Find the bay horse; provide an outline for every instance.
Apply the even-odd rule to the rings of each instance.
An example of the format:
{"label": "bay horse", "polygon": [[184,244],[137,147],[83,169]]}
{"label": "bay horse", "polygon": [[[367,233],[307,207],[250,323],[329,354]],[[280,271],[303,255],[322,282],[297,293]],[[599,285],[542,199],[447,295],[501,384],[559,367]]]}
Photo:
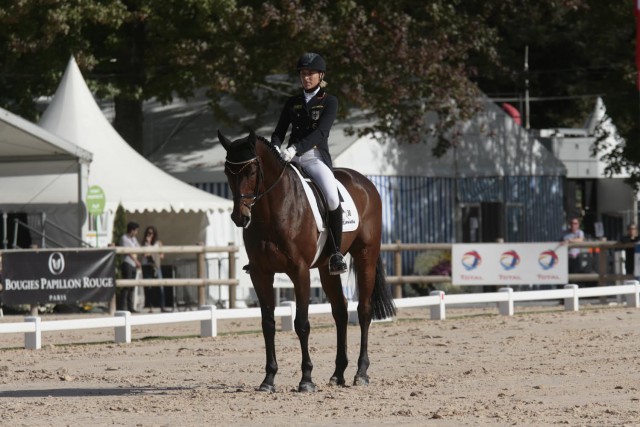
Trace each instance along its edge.
{"label": "bay horse", "polygon": [[[316,387],[312,380],[312,363],[308,346],[310,327],[308,316],[310,293],[310,268],[318,267],[323,290],[331,304],[337,335],[337,349],[334,372],[329,381],[330,385],[345,386],[344,374],[347,366],[347,332],[348,320],[347,301],[343,293],[340,275],[329,275],[328,259],[331,254],[330,248],[325,248],[315,262],[319,231],[301,181],[291,166],[282,159],[277,148],[264,138],[257,136],[251,131],[248,136],[231,142],[218,131],[219,140],[226,150],[225,172],[233,197],[234,205],[231,217],[236,226],[243,227],[243,238],[249,261],[249,273],[261,308],[262,328],[266,353],[266,374],[257,391],[275,392],[275,377],[278,370],[275,346],[275,311],[274,273],[286,273],[293,283],[296,303],[294,327],[300,343],[302,356],[302,376],[298,389],[302,392],[315,391]],[[375,186],[365,177],[353,169],[334,169],[335,177],[346,187],[357,207],[359,218],[358,228],[351,232],[343,232],[341,253],[351,253],[355,270],[358,295],[358,318],[361,331],[359,356],[353,385],[365,385],[369,384],[368,332],[371,320],[395,316],[396,310],[385,282],[384,271],[380,254],[382,218],[381,199]]]}

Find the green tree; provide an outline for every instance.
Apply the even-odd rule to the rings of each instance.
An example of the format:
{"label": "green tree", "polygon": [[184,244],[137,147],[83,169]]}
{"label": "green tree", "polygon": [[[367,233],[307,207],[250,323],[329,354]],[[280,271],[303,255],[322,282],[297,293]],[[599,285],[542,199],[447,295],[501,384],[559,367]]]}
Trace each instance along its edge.
{"label": "green tree", "polygon": [[122,205],[123,204],[119,204],[116,210],[114,220],[112,235],[112,245],[119,245],[120,237],[126,233],[127,223],[126,213]]}
{"label": "green tree", "polygon": [[4,89],[0,104],[24,116],[34,118],[36,113],[34,101],[38,96],[51,94],[57,85],[70,55],[74,55],[89,82],[101,97],[114,98],[116,112],[114,126],[129,144],[142,153],[142,102],[154,97],[164,101],[171,100],[173,96],[189,97],[195,89],[208,83],[216,62],[207,57],[207,53],[220,52],[216,46],[218,14],[234,7],[232,0],[115,0],[97,1],[75,0],[24,0],[0,6],[0,81]]}
{"label": "green tree", "polygon": [[143,154],[143,101],[153,98],[166,103],[175,97],[190,98],[195,90],[209,83],[215,76],[215,70],[220,59],[217,55],[224,54],[219,43],[220,24],[227,12],[234,9],[236,3],[231,0],[165,0],[161,1],[145,0],[121,0],[126,10],[122,23],[93,43],[93,52],[100,52],[101,59],[93,70],[94,76],[104,80],[102,85],[103,93],[112,95],[115,103],[114,126],[127,142]]}
{"label": "green tree", "polygon": [[[631,166],[636,184],[639,180],[640,144],[630,142],[640,139],[640,103],[635,89],[633,9],[625,3],[590,0],[549,0],[508,2],[493,0],[317,0],[311,3],[300,0],[165,0],[23,0],[0,5],[0,104],[26,117],[35,117],[34,99],[53,92],[70,54],[74,54],[82,71],[101,98],[113,97],[116,109],[115,127],[132,146],[142,153],[142,101],[155,97],[166,102],[176,96],[188,99],[196,88],[207,87],[216,115],[239,122],[221,107],[220,100],[229,95],[258,117],[299,86],[292,66],[303,51],[315,50],[327,58],[331,91],[340,97],[342,115],[357,107],[376,121],[360,133],[377,133],[409,144],[424,141],[426,136],[437,136],[436,156],[444,153],[455,140],[454,125],[478,111],[478,87],[493,96],[522,96],[526,77],[531,96],[547,102],[531,102],[531,127],[570,126],[580,123],[593,107],[593,94],[602,94],[610,114],[627,143],[612,147],[607,157],[613,170]],[[524,48],[529,47],[529,73],[523,74]],[[425,112],[436,112],[435,126],[425,123]]]}
{"label": "green tree", "polygon": [[0,105],[22,116],[33,119],[37,116],[35,100],[40,96],[52,94],[59,82],[60,77],[71,54],[76,55],[76,59],[83,68],[92,68],[99,60],[92,52],[92,36],[108,33],[110,28],[115,28],[123,21],[124,9],[118,0],[107,0],[100,2],[91,2],[80,0],[23,0],[0,3],[0,85],[3,89],[0,95]]}
{"label": "green tree", "polygon": [[[484,91],[495,97],[508,96],[523,99],[525,79],[529,81],[529,89],[531,98],[530,118],[531,128],[565,127],[583,126],[585,120],[594,109],[596,96],[602,96],[608,112],[623,139],[612,146],[605,146],[602,141],[594,148],[597,155],[604,156],[609,172],[628,171],[631,175],[629,183],[637,189],[640,183],[640,100],[636,86],[635,51],[635,23],[632,4],[625,2],[603,2],[595,0],[578,0],[562,2],[504,2],[503,6],[485,15],[487,24],[498,32],[499,38],[496,48],[500,66],[486,63],[483,58],[475,58],[479,71],[476,81]],[[524,72],[524,55],[527,46],[529,54],[529,72]]]}
{"label": "green tree", "polygon": [[[33,62],[34,73],[5,99],[4,106],[14,99],[25,105],[36,95],[51,92],[55,78],[64,67],[59,65],[72,53],[78,56],[78,62],[101,96],[113,96],[116,112],[114,126],[133,147],[142,153],[142,101],[154,97],[166,102],[174,96],[189,97],[197,87],[208,85],[214,102],[231,93],[248,111],[264,111],[264,107],[273,97],[256,95],[258,88],[287,92],[292,88],[275,85],[266,76],[291,72],[297,57],[305,50],[317,50],[327,57],[331,68],[332,90],[342,98],[345,107],[359,107],[380,120],[364,132],[378,132],[410,142],[422,141],[427,132],[443,135],[457,121],[469,116],[477,107],[477,90],[469,80],[465,60],[469,52],[479,52],[491,45],[491,35],[480,26],[470,25],[472,17],[456,9],[463,2],[431,1],[426,4],[416,1],[387,2],[383,1],[319,0],[312,3],[299,0],[279,1],[170,0],[159,2],[148,0],[113,0],[109,2],[24,0],[0,12],[0,24],[12,24],[4,27],[5,40],[29,46],[27,51],[16,50],[8,43],[4,75],[11,81],[10,70],[24,69],[23,64]],[[37,22],[41,28],[52,27],[46,36],[48,43],[39,43],[42,33],[34,28],[21,29],[20,22]],[[438,111],[440,119],[437,127],[428,129],[423,119],[425,111]],[[39,70],[55,70],[37,84]],[[65,31],[60,30],[57,21],[65,23]],[[289,83],[296,85],[294,75]],[[414,11],[420,19],[412,18]]]}

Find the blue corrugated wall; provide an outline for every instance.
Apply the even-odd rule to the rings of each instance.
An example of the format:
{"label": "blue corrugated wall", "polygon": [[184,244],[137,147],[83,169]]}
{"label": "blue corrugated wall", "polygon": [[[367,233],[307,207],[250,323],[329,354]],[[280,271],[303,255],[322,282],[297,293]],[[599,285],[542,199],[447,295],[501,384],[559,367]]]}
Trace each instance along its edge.
{"label": "blue corrugated wall", "polygon": [[[505,202],[506,241],[516,242],[557,241],[562,230],[563,176],[511,176],[509,177],[461,178],[457,181],[458,202],[462,204],[489,202]],[[454,242],[456,229],[454,216],[456,183],[455,178],[442,178],[407,176],[369,176],[381,195],[383,203],[383,243],[393,243],[399,240],[405,243],[423,243]],[[224,183],[194,183],[196,187],[225,198],[232,199],[228,185]],[[403,274],[412,274],[416,252],[403,252]],[[393,275],[393,255],[387,252],[384,256],[388,273]]]}

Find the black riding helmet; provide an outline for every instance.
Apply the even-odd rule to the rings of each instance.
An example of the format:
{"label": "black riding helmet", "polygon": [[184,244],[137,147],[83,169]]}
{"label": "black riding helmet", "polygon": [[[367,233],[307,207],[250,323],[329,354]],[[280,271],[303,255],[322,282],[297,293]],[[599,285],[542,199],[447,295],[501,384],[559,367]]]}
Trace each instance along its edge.
{"label": "black riding helmet", "polygon": [[326,64],[323,58],[319,54],[310,52],[308,53],[304,53],[299,59],[297,63],[297,71],[304,69],[308,69],[313,70],[324,73],[326,72]]}

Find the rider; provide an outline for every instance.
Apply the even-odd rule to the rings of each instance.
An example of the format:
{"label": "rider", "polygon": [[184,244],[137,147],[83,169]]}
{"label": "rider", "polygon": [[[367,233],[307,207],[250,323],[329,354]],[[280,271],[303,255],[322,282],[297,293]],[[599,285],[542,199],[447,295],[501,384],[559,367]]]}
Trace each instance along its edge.
{"label": "rider", "polygon": [[270,141],[278,147],[282,144],[290,125],[292,129],[287,147],[282,153],[284,160],[293,162],[301,166],[319,186],[325,196],[329,211],[328,225],[332,236],[335,250],[329,261],[329,271],[333,276],[347,271],[347,266],[340,250],[342,234],[342,213],[337,186],[332,169],[332,163],[328,143],[329,133],[337,114],[338,102],[336,97],[325,92],[324,76],[326,71],[326,63],[318,53],[304,53],[296,63],[303,92],[289,98],[286,102]]}

